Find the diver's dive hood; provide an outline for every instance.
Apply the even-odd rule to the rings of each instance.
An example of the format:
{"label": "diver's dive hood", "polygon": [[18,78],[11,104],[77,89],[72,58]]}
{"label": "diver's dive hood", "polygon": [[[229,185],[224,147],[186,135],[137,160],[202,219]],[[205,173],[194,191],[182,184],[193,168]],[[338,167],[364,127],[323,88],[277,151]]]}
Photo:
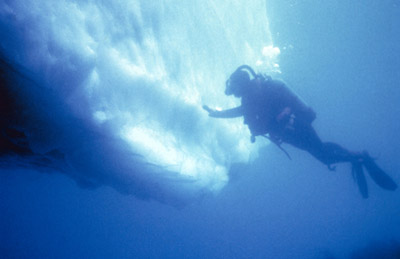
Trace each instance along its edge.
{"label": "diver's dive hood", "polygon": [[225,93],[226,95],[239,94],[239,96],[244,89],[244,88],[250,81],[250,76],[251,74],[254,78],[258,77],[254,71],[250,66],[246,65],[241,65],[243,66],[239,66],[226,82],[226,86]]}

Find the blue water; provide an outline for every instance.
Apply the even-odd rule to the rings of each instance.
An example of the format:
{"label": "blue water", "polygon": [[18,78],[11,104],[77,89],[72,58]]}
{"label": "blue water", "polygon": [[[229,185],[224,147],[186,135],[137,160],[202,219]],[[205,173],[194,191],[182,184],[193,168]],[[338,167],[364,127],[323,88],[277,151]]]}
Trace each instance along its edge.
{"label": "blue water", "polygon": [[[261,139],[251,145],[248,131],[240,119],[212,120],[201,108],[202,104],[229,109],[239,102],[223,94],[225,79],[241,64],[249,64],[257,70],[283,80],[317,112],[315,127],[322,139],[336,142],[353,150],[367,149],[396,182],[400,184],[400,139],[399,135],[400,65],[400,4],[396,1],[306,1],[283,0],[255,1],[127,1],[39,1],[3,1],[0,5],[0,45],[2,54],[20,74],[9,71],[15,78],[13,87],[23,112],[20,129],[25,132],[34,156],[26,158],[16,156],[2,157],[0,163],[0,257],[9,258],[355,258],[400,258],[400,191],[390,192],[380,189],[368,178],[370,197],[363,200],[351,176],[349,164],[339,165],[334,173],[306,153],[285,145],[293,160],[289,160],[278,148]],[[62,160],[46,155],[52,149],[65,155]],[[36,162],[44,158],[51,159],[50,164],[38,166]]]}

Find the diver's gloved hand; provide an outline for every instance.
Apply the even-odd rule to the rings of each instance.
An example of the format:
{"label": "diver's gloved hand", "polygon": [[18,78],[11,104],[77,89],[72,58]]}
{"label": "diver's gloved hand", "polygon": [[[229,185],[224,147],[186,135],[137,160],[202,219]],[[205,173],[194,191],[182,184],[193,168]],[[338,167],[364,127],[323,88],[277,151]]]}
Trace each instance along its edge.
{"label": "diver's gloved hand", "polygon": [[219,111],[217,111],[212,109],[208,106],[207,105],[203,105],[202,108],[206,111],[207,111],[209,116],[211,117],[215,117],[217,112]]}

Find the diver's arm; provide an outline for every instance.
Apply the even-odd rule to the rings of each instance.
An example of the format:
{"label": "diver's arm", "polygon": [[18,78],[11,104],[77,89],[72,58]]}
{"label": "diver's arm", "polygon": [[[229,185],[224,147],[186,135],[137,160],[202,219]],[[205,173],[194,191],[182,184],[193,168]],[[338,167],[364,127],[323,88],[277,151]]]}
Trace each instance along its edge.
{"label": "diver's arm", "polygon": [[230,109],[220,111],[209,108],[207,105],[204,105],[203,108],[205,110],[208,112],[210,117],[219,118],[234,118],[243,116],[243,110],[242,106],[240,106]]}

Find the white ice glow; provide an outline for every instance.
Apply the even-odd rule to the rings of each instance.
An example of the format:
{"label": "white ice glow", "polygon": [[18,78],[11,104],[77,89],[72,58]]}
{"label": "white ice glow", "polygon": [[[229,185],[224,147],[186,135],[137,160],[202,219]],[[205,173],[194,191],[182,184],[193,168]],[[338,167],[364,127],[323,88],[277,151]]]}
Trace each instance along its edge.
{"label": "white ice glow", "polygon": [[[38,80],[61,95],[75,117],[82,119],[86,125],[107,138],[114,138],[128,144],[130,153],[141,155],[140,161],[158,166],[168,172],[192,178],[194,188],[218,190],[227,182],[230,165],[234,162],[247,162],[254,147],[249,143],[249,133],[240,119],[228,120],[217,120],[209,118],[201,108],[203,104],[228,108],[237,105],[237,100],[223,96],[225,80],[236,67],[245,63],[264,71],[276,69],[276,60],[280,50],[272,46],[266,15],[266,1],[205,1],[201,0],[185,1],[125,1],[121,0],[105,2],[69,0],[55,1],[48,0],[18,1],[1,3],[0,10],[3,25],[8,23],[11,30],[20,29],[23,33],[22,55],[14,55],[10,50],[10,56],[38,75]],[[12,40],[3,42],[2,48],[12,49]],[[115,163],[119,156],[115,148],[110,163]],[[125,157],[127,150],[121,147],[121,157]],[[136,176],[150,172],[131,172]]]}

